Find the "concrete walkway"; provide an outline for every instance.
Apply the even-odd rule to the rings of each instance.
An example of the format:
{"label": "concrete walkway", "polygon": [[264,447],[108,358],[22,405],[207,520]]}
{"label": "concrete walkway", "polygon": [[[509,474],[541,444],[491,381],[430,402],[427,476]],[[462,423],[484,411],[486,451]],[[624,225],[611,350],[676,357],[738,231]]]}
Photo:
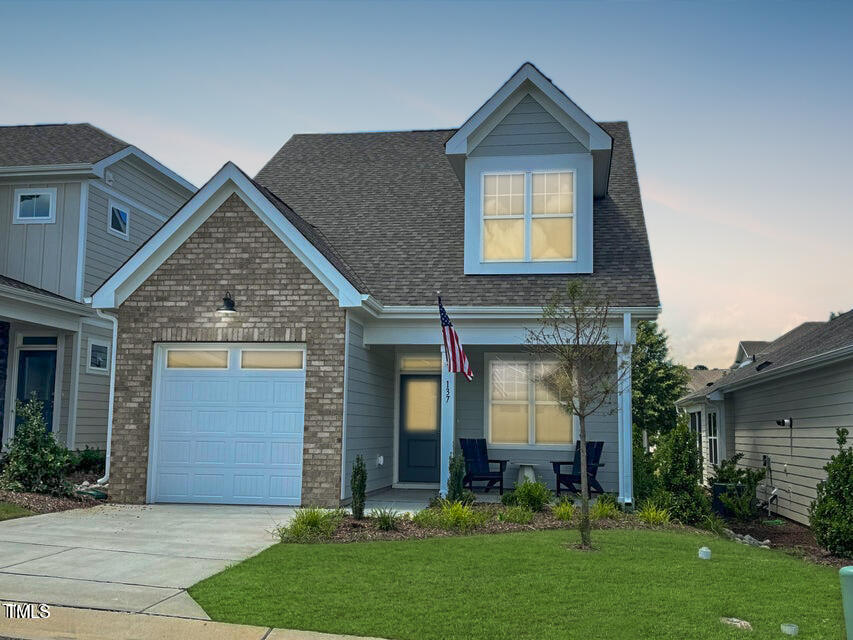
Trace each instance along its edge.
{"label": "concrete walkway", "polygon": [[276,523],[288,522],[294,509],[283,507],[189,505],[103,506],[35,516],[0,522],[0,600],[41,603],[117,611],[142,612],[207,619],[206,613],[185,593],[189,586],[272,545],[275,541],[270,532]]}
{"label": "concrete walkway", "polygon": [[8,619],[0,609],[0,637],[33,640],[139,640],[248,640],[381,640],[361,637],[349,636],[231,624],[145,614],[138,614],[58,607],[51,607],[49,617],[42,619]]}

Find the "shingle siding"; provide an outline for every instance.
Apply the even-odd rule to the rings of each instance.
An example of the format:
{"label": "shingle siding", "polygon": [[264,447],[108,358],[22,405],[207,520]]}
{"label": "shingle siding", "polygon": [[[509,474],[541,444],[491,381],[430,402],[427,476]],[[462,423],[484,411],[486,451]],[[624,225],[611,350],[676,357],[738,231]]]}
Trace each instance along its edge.
{"label": "shingle siding", "polygon": [[[119,326],[111,479],[112,498],[120,502],[143,502],[146,496],[153,346],[156,342],[303,342],[307,345],[302,504],[333,506],[340,503],[341,436],[342,429],[345,316],[336,299],[237,196],[233,195],[122,304],[118,312]],[[214,313],[225,290],[233,292],[239,313],[226,319]]]}

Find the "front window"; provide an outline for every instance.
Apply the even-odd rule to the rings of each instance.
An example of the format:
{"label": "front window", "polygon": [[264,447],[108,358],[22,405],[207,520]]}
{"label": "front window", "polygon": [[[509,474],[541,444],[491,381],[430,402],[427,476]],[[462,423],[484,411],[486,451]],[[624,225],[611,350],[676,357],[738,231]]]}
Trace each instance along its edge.
{"label": "front window", "polygon": [[702,437],[702,412],[690,412],[690,430],[696,438],[698,448],[701,453]]}
{"label": "front window", "polygon": [[717,416],[717,412],[709,412],[707,418],[708,443],[709,453],[709,462],[712,464],[717,464],[719,457],[718,435]]}
{"label": "front window", "polygon": [[56,188],[39,188],[37,189],[16,189],[14,193],[14,222],[19,224],[55,223]]}
{"label": "front window", "polygon": [[494,444],[515,445],[570,444],[573,440],[573,417],[564,409],[565,404],[541,381],[544,375],[554,364],[535,363],[528,360],[495,359],[489,363],[489,441]]}
{"label": "front window", "polygon": [[575,207],[575,173],[571,171],[527,172],[483,175],[482,220],[483,227],[482,248],[483,260],[487,262],[529,262],[571,260],[575,257],[574,221]]}

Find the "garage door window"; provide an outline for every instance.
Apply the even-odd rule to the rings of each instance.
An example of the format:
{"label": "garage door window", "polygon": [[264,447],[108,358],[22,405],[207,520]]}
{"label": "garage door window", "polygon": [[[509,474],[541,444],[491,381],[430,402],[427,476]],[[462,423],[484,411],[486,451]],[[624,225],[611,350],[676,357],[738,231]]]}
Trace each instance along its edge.
{"label": "garage door window", "polygon": [[299,370],[303,368],[303,352],[300,350],[255,350],[241,350],[241,369],[248,369],[279,370]]}
{"label": "garage door window", "polygon": [[228,350],[168,350],[167,355],[167,368],[172,369],[228,369]]}

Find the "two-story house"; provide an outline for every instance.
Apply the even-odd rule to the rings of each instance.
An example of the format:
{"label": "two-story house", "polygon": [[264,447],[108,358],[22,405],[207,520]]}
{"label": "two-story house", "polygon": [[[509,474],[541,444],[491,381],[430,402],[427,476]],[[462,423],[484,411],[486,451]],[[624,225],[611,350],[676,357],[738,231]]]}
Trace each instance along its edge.
{"label": "two-story house", "polygon": [[0,126],[0,424],[4,446],[15,431],[15,401],[28,399],[34,392],[44,402],[46,423],[57,439],[71,448],[93,447],[102,449],[106,446],[111,365],[114,339],[113,320],[99,315],[85,300],[106,278],[131,256],[196,189],[192,185],[139,149],[89,124]]}
{"label": "two-story house", "polygon": [[[252,180],[231,162],[224,166],[92,296],[94,306],[118,318],[115,407],[112,425],[111,494],[120,501],[338,505],[350,497],[350,473],[356,454],[366,460],[369,490],[446,487],[449,459],[459,437],[485,438],[492,458],[508,459],[507,483],[511,485],[522,464],[553,485],[550,461],[572,459],[577,423],[536,380],[535,364],[524,345],[548,298],[572,277],[591,279],[611,302],[609,335],[625,362],[639,321],[657,318],[659,301],[627,123],[594,121],[534,66],[526,63],[457,129],[293,136]],[[617,397],[588,421],[590,439],[605,442],[599,481],[624,502],[632,502],[630,379],[624,379]],[[435,291],[440,290],[475,374],[471,382],[447,373]]]}

